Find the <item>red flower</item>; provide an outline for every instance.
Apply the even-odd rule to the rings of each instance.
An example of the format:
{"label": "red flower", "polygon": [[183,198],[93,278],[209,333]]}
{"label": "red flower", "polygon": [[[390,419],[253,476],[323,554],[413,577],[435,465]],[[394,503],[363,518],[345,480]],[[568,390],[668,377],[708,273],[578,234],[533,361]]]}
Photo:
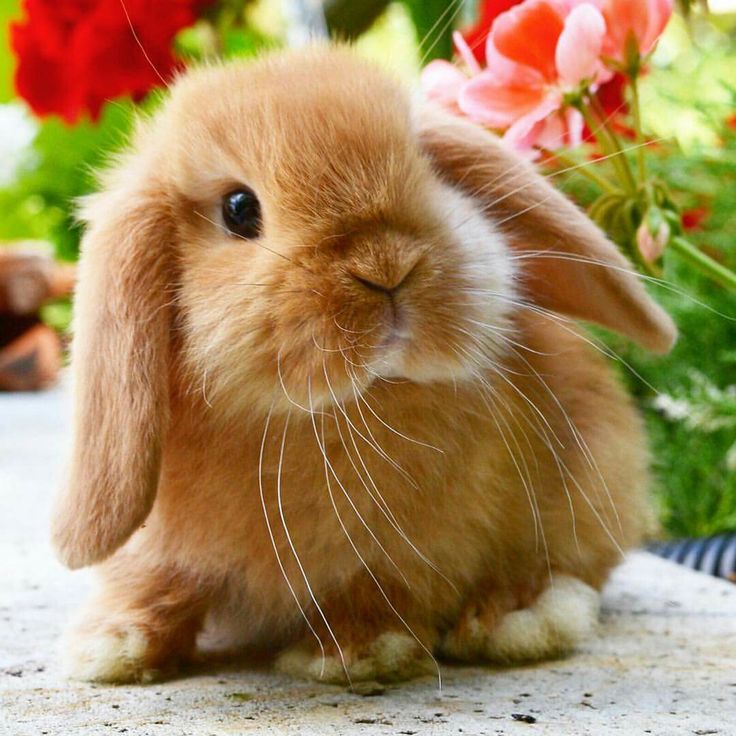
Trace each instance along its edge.
{"label": "red flower", "polygon": [[462,34],[477,60],[482,64],[486,64],[486,41],[489,35],[491,27],[497,16],[505,12],[514,6],[520,4],[521,0],[483,0],[480,4],[480,16],[476,24]]}
{"label": "red flower", "polygon": [[[602,84],[597,91],[596,96],[605,114],[607,122],[611,125],[616,132],[626,138],[635,139],[635,131],[625,124],[622,119],[630,110],[624,96],[624,90],[628,80],[621,72],[616,72],[610,80]],[[584,131],[584,140],[589,143],[595,139],[586,123]]]}
{"label": "red flower", "polygon": [[38,115],[58,114],[71,124],[87,111],[95,120],[106,100],[128,94],[139,100],[153,87],[162,84],[161,78],[170,79],[178,66],[172,52],[172,40],[177,31],[194,23],[198,12],[209,0],[40,0],[24,0],[25,19],[11,25],[11,42],[18,59],[15,81],[16,90]]}
{"label": "red flower", "polygon": [[726,118],[725,123],[727,127],[735,131],[736,131],[736,114],[733,114]]}
{"label": "red flower", "polygon": [[683,211],[681,217],[682,226],[685,231],[692,231],[700,229],[702,224],[710,215],[710,210],[706,205],[692,208]]}

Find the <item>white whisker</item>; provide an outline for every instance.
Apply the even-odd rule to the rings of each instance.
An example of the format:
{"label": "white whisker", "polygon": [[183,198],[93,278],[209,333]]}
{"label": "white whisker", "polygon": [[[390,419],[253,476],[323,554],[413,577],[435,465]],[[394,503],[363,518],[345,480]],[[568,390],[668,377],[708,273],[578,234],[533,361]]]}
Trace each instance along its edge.
{"label": "white whisker", "polygon": [[286,417],[280,450],[277,480],[277,499],[279,514],[281,521],[289,546],[303,578],[308,592],[312,601],[320,615],[338,651],[348,681],[352,685],[342,649],[328,620],[315,595],[289,532],[284,513],[282,499],[282,469],[286,438],[291,414],[290,410]]}
{"label": "white whisker", "polygon": [[259,456],[258,475],[259,492],[260,496],[261,504],[269,536],[276,558],[278,566],[290,592],[299,610],[309,629],[317,641],[321,651],[322,661],[322,675],[324,671],[325,661],[325,651],[323,643],[310,621],[288,576],[280,556],[271,525],[266,505],[263,481],[263,463],[266,441],[269,427],[273,411],[273,402],[266,418]]}

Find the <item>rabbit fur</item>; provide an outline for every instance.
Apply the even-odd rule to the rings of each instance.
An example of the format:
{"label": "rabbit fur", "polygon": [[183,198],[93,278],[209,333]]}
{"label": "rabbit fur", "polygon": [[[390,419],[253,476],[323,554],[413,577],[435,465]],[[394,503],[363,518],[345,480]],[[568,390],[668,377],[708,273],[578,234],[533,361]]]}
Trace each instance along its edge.
{"label": "rabbit fur", "polygon": [[[102,176],[100,192],[83,203],[84,237],[74,317],[75,428],[68,478],[54,511],[53,540],[62,560],[72,568],[96,565],[100,588],[70,628],[64,651],[70,676],[92,681],[149,681],[193,656],[201,634],[226,619],[249,649],[270,652],[284,671],[328,681],[399,680],[433,671],[437,655],[473,662],[534,660],[567,652],[594,629],[600,588],[625,551],[638,543],[652,518],[646,496],[648,456],[641,421],[608,361],[572,320],[594,321],[661,353],[670,347],[676,334],[670,319],[648,296],[617,249],[575,206],[489,133],[417,99],[392,77],[345,48],[316,47],[190,71],[175,83],[163,108],[139,125],[129,150]],[[235,237],[222,223],[222,197],[243,184],[258,195],[263,229],[258,238]]]}

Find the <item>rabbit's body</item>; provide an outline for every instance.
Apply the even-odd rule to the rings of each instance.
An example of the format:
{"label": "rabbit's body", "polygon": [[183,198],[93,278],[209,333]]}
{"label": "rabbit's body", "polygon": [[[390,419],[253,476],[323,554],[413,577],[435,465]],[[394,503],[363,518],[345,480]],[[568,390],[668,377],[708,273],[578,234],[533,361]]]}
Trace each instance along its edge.
{"label": "rabbit's body", "polygon": [[[422,156],[399,89],[343,51],[311,51],[248,69],[209,70],[183,82],[164,121],[201,109],[201,87],[249,79],[252,118],[279,110],[275,81],[316,86],[286,107],[271,128],[298,123],[302,147],[279,150],[275,131],[258,155],[277,160],[277,168],[233,174],[240,152],[217,128],[215,142],[227,152],[223,184],[195,182],[215,173],[208,157],[197,163],[191,130],[154,176],[149,166],[162,153],[144,137],[143,148],[87,212],[93,225],[83,259],[75,356],[80,396],[74,478],[55,524],[57,543],[71,565],[101,563],[102,589],[73,629],[67,655],[72,674],[91,680],[141,680],[191,654],[205,623],[227,618],[243,643],[279,654],[282,668],[323,679],[404,678],[425,670],[432,651],[467,660],[540,658],[568,649],[593,627],[597,592],[623,551],[638,542],[649,517],[645,494],[647,458],[641,423],[607,363],[573,328],[546,308],[595,319],[660,349],[672,340],[670,323],[647,299],[612,246],[573,207],[479,130],[447,121],[421,123]],[[245,178],[264,202],[261,234],[245,244],[217,230],[211,203]],[[538,270],[512,258],[514,242],[555,243],[566,238],[583,256],[558,260],[540,285]],[[492,222],[522,210],[534,201],[534,222],[523,217],[515,234],[501,234]],[[520,297],[526,268],[537,304]],[[208,127],[232,114],[212,103]],[[324,119],[311,131],[302,124],[317,110]],[[520,166],[524,187],[503,178]],[[244,122],[243,147],[259,146]],[[322,167],[299,171],[322,150]],[[117,219],[132,207],[134,228]],[[362,77],[359,100],[349,77]],[[333,150],[322,139],[331,124]]]}
{"label": "rabbit's body", "polygon": [[[172,656],[188,655],[207,613],[227,618],[242,644],[274,651],[302,642],[312,656],[282,658],[283,667],[318,676],[322,669],[321,652],[284,580],[269,534],[269,524],[287,578],[331,657],[328,679],[344,677],[334,642],[305,585],[305,576],[342,649],[353,677],[408,677],[431,663],[409,633],[409,628],[431,649],[443,642],[454,658],[524,660],[565,651],[593,626],[595,596],[575,588],[564,591],[568,631],[551,621],[541,643],[529,634],[500,653],[462,629],[472,611],[489,606],[488,636],[504,613],[530,605],[559,575],[573,577],[598,590],[622,551],[638,541],[649,516],[646,498],[646,455],[640,421],[607,364],[566,327],[536,316],[518,325],[522,359],[508,358],[502,366],[509,383],[489,371],[483,384],[422,386],[378,381],[366,395],[360,412],[356,403],[313,418],[295,406],[289,417],[270,418],[265,438],[266,415],[223,428],[210,414],[203,395],[182,392],[174,407],[157,500],[144,528],[101,569],[106,586],[102,600],[92,601],[94,625],[83,619],[83,648],[72,645],[72,671],[106,679],[132,679],[172,663]],[[138,626],[153,638],[172,636],[172,622],[185,627],[185,640],[157,647],[126,666],[92,657],[87,636],[116,637],[129,626]],[[387,632],[400,634],[380,660],[354,667],[376,638]],[[573,386],[559,363],[579,365]],[[129,620],[107,616],[129,605]],[[165,610],[160,624],[147,607]],[[377,447],[404,471],[389,466]],[[441,451],[416,444],[433,440]],[[397,611],[393,611],[378,587],[379,583]],[[169,595],[178,611],[168,610]],[[397,659],[395,647],[408,651]],[[289,544],[299,555],[301,571]]]}

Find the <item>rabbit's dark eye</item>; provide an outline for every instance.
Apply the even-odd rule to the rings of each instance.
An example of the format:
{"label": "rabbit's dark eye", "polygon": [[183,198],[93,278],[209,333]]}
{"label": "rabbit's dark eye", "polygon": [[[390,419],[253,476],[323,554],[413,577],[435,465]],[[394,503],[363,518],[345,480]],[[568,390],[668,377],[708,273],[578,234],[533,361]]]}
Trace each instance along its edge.
{"label": "rabbit's dark eye", "polygon": [[253,191],[247,188],[243,188],[229,192],[222,199],[222,213],[225,226],[234,235],[249,239],[256,238],[260,235],[262,226],[261,211],[260,204],[257,197]]}

